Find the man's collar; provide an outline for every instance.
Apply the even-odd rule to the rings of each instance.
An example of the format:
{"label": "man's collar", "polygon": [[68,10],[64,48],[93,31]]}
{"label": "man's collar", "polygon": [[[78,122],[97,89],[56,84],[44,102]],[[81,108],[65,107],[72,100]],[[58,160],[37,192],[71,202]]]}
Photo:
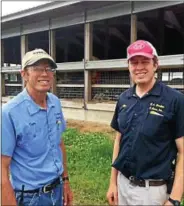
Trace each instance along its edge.
{"label": "man's collar", "polygon": [[152,89],[148,92],[150,95],[159,96],[161,95],[162,88],[161,84],[157,79]]}
{"label": "man's collar", "polygon": [[136,85],[134,83],[133,87],[129,88],[127,91],[126,96],[129,98],[133,96],[136,96],[136,92],[135,91]]}
{"label": "man's collar", "polygon": [[[161,94],[161,90],[162,88],[160,83],[157,79],[154,85],[150,91],[147,93],[150,95],[156,96],[160,96]],[[134,86],[130,88],[127,92],[126,96],[129,98],[133,96],[137,96],[136,93],[136,84],[134,84]]]}
{"label": "man's collar", "polygon": [[[23,91],[24,99],[29,101],[27,101],[27,107],[30,114],[31,115],[35,114],[36,113],[40,110],[43,109],[37,104],[36,104],[28,93],[26,88],[25,87]],[[56,107],[55,106],[51,100],[50,96],[48,94],[47,97],[47,107],[48,109],[52,107]]]}

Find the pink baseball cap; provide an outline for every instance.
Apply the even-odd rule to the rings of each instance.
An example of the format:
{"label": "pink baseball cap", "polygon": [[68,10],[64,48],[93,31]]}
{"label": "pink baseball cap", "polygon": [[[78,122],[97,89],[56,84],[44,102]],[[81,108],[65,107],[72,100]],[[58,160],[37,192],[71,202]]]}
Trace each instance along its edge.
{"label": "pink baseball cap", "polygon": [[148,58],[152,58],[151,59],[155,57],[158,57],[157,51],[156,50],[152,44],[150,42],[142,40],[138,40],[136,41],[130,45],[127,49],[127,58],[128,60],[133,57],[136,56],[144,56]]}

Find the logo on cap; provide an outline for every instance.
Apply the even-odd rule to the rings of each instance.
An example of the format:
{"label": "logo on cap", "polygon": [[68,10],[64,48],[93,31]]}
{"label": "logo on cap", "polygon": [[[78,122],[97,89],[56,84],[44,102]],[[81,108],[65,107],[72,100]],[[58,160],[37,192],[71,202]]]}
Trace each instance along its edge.
{"label": "logo on cap", "polygon": [[48,54],[46,52],[39,50],[35,50],[35,52],[34,50],[32,54]]}
{"label": "logo on cap", "polygon": [[143,49],[145,46],[145,44],[141,43],[136,43],[133,45],[133,49],[138,50]]}

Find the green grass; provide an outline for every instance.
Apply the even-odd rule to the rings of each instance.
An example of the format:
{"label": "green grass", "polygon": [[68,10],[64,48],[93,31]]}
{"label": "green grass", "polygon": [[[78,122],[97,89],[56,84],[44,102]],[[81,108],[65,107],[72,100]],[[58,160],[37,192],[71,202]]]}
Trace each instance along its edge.
{"label": "green grass", "polygon": [[111,163],[113,143],[107,135],[98,133],[88,133],[82,134],[75,129],[68,129],[63,136],[65,143],[67,151],[68,166],[68,170],[70,175],[70,180],[72,189],[74,193],[74,204],[77,205],[81,204],[86,205],[94,205],[107,204],[106,199],[106,193],[108,188]]}
{"label": "green grass", "polygon": [[[74,194],[74,205],[107,205],[106,197],[106,193],[109,185],[109,180],[110,174],[112,153],[113,147],[113,142],[109,136],[105,134],[95,133],[87,133],[83,134],[74,129],[69,128],[64,134],[63,136],[67,150],[68,168],[70,179],[71,186]],[[184,198],[183,200],[180,206],[184,206]]]}
{"label": "green grass", "polygon": [[184,206],[184,197],[181,203],[181,206]]}

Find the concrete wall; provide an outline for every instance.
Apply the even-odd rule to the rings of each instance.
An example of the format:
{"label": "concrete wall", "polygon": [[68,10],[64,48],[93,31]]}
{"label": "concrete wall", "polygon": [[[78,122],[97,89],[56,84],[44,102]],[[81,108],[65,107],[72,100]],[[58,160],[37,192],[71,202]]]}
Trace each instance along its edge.
{"label": "concrete wall", "polygon": [[[76,102],[61,100],[62,107],[65,119],[82,120],[86,121],[90,121],[99,123],[103,123],[109,125],[112,119],[112,117],[114,113],[115,108],[115,104],[100,103],[88,104],[87,105],[88,110],[84,110],[83,105],[83,104],[81,101],[80,103]],[[4,104],[8,102],[11,98],[12,97],[2,97],[2,104]]]}
{"label": "concrete wall", "polygon": [[108,111],[92,110],[88,110],[72,108],[68,108],[64,107],[63,110],[64,115],[66,119],[82,120],[86,121],[90,121],[94,122],[107,124],[109,125],[112,119],[113,113],[112,111]]}

